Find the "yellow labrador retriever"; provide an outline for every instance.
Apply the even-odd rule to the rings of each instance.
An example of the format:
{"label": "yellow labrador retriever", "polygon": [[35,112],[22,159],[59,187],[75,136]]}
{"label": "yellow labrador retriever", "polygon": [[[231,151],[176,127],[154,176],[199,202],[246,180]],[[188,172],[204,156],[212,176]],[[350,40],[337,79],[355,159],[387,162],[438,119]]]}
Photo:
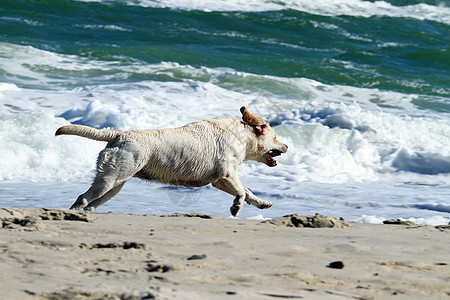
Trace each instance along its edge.
{"label": "yellow labrador retriever", "polygon": [[77,209],[93,210],[110,199],[118,193],[126,181],[133,177],[167,184],[191,187],[197,187],[209,184],[236,197],[230,210],[233,216],[237,216],[243,205],[244,200],[248,203],[262,209],[271,207],[272,203],[257,197],[241,184],[238,174],[238,167],[243,161],[252,160],[264,163],[273,168],[277,163],[274,157],[286,152],[289,147],[277,140],[274,131],[262,118],[252,115],[245,107],[241,107],[242,121],[232,118],[218,118],[191,123],[182,127],[156,130],[137,130],[127,131],[104,129],[99,130],[87,126],[77,125],[68,125],[60,128],[56,131],[55,136],[66,134],[76,135],[108,143],[105,149],[99,153],[97,164],[97,174],[91,187],[75,201],[71,209]]}

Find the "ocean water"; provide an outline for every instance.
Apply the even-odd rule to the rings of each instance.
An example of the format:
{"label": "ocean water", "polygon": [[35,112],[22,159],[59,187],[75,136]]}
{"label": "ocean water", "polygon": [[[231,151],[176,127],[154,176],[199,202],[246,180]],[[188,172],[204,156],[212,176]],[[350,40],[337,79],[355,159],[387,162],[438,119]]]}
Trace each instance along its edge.
{"label": "ocean water", "polygon": [[[0,4],[0,207],[32,207],[67,208],[88,188],[93,176],[96,157],[105,144],[75,136],[53,137],[57,127],[71,123],[126,130],[177,127],[196,120],[227,116],[239,118],[242,104],[271,123],[280,140],[289,145],[289,152],[279,158],[275,169],[251,161],[241,164],[239,171],[243,183],[257,195],[275,203],[271,209],[262,210],[246,205],[240,214],[241,218],[270,218],[292,213],[313,214],[317,212],[353,221],[377,223],[390,218],[409,219],[421,224],[447,224],[450,219],[450,2],[442,0],[402,0],[374,1],[352,0],[230,0],[224,1],[154,0],[99,0],[95,1],[55,0],[46,1],[2,0]],[[233,197],[209,186],[196,189],[170,187],[132,179],[122,191],[97,210],[123,213],[164,214],[179,212],[201,212],[228,216]]]}

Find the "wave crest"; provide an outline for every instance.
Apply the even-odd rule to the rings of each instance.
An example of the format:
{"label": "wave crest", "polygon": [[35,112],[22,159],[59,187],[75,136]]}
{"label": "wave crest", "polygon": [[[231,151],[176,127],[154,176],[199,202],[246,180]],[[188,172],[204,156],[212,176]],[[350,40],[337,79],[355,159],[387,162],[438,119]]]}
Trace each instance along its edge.
{"label": "wave crest", "polygon": [[[383,1],[341,0],[320,0],[316,1],[306,0],[273,0],[269,1],[261,0],[214,0],[200,1],[178,0],[163,0],[159,1],[149,0],[128,0],[128,5],[136,5],[145,7],[166,8],[188,10],[198,10],[207,12],[214,11],[234,11],[255,12],[285,10],[290,9],[319,15],[330,16],[346,15],[350,16],[367,17],[378,16],[401,17],[413,18],[421,20],[429,20],[443,23],[450,24],[450,8],[442,4],[436,6],[424,3],[402,6],[395,6],[387,2]],[[109,4],[113,1],[97,0],[80,0],[87,2],[103,2]]]}

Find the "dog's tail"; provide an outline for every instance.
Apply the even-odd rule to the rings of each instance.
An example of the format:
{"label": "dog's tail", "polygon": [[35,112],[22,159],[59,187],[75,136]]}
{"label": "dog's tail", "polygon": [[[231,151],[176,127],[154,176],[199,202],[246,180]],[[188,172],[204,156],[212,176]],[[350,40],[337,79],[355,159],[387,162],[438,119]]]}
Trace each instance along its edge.
{"label": "dog's tail", "polygon": [[56,131],[55,136],[64,135],[64,134],[71,135],[75,135],[99,141],[114,142],[118,136],[124,132],[120,130],[102,129],[96,129],[91,127],[80,125],[67,125],[61,127]]}

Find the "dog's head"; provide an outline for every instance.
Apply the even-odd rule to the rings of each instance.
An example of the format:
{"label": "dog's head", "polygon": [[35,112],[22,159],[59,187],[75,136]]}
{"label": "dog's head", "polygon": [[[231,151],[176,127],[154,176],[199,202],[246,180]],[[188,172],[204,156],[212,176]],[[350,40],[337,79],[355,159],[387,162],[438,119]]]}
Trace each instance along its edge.
{"label": "dog's head", "polygon": [[277,161],[273,158],[287,152],[288,146],[278,141],[276,137],[275,131],[261,118],[252,114],[248,111],[246,107],[242,107],[240,111],[241,111],[243,121],[251,127],[252,127],[256,138],[257,146],[256,153],[252,153],[252,157],[250,159],[258,161],[264,163],[269,166],[273,167],[277,165]]}

